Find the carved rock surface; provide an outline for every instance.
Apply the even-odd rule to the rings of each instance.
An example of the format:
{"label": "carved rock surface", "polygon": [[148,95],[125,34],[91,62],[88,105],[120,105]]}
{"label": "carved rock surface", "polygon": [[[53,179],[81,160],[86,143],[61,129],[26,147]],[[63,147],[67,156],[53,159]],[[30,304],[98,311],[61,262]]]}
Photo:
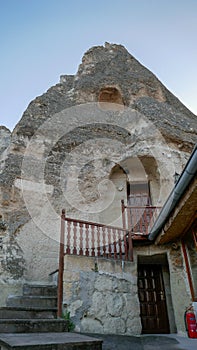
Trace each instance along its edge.
{"label": "carved rock surface", "polygon": [[[9,259],[4,257],[0,271],[0,275],[7,276],[7,270],[12,278],[18,278],[15,267],[16,257],[12,253],[17,245],[17,263],[20,268],[20,276],[37,280],[57,268],[57,255],[58,247],[55,236],[59,229],[53,230],[50,237],[54,242],[49,247],[44,243],[46,234],[32,221],[49,201],[55,209],[55,213],[59,213],[65,204],[69,207],[62,192],[61,173],[62,165],[65,164],[65,171],[70,152],[90,139],[98,139],[103,137],[116,140],[125,145],[129,151],[133,149],[135,153],[144,152],[143,156],[149,156],[140,144],[136,143],[136,135],[131,135],[117,126],[109,126],[103,125],[99,127],[94,119],[91,125],[85,128],[76,125],[75,131],[59,139],[49,153],[48,151],[51,141],[50,136],[55,137],[56,129],[52,130],[42,142],[37,136],[34,141],[34,146],[28,154],[27,160],[31,166],[27,177],[21,170],[25,152],[36,131],[45,121],[49,121],[54,115],[70,107],[90,102],[107,101],[117,102],[140,112],[158,128],[173,151],[175,165],[179,172],[186,162],[196,140],[196,116],[192,113],[172,94],[165,87],[151,72],[137,61],[123,46],[105,43],[105,46],[93,47],[85,53],[76,75],[62,75],[59,83],[31,102],[11,134],[5,127],[0,127],[0,214],[8,227],[5,251],[9,251]],[[99,197],[97,186],[98,177],[105,180],[110,172],[111,163],[104,159],[101,167],[95,162],[87,162],[80,171],[79,180],[79,188],[87,204],[96,201]],[[30,190],[31,201],[36,204],[34,212],[30,214],[23,196],[27,186]],[[76,151],[80,157],[83,151],[86,156],[94,154],[90,147],[86,150],[82,147]],[[110,152],[118,158],[121,148],[111,146]],[[44,193],[41,187],[42,181],[38,170],[44,167]],[[168,154],[166,160],[162,168],[168,167]],[[70,208],[70,213],[77,216],[75,209]],[[96,215],[89,218],[95,221],[99,219]],[[47,271],[38,273],[47,266]],[[47,212],[44,218],[47,224]],[[42,253],[42,258],[38,255],[38,251]],[[117,111],[116,117],[118,121],[119,116]],[[65,185],[67,180],[65,176]],[[50,227],[46,230],[50,231]]]}
{"label": "carved rock surface", "polygon": [[107,86],[114,86],[120,90],[124,104],[133,108],[142,113],[151,120],[161,129],[163,135],[175,143],[183,143],[182,148],[190,151],[196,141],[196,116],[191,112],[159,81],[155,75],[142,65],[121,45],[110,44],[106,43],[105,46],[100,46],[94,47],[87,51],[83,57],[76,76],[61,76],[60,83],[50,88],[46,93],[32,101],[14,130],[14,134],[26,136],[30,137],[41,124],[55,113],[77,104],[98,101],[99,94],[101,89]]}

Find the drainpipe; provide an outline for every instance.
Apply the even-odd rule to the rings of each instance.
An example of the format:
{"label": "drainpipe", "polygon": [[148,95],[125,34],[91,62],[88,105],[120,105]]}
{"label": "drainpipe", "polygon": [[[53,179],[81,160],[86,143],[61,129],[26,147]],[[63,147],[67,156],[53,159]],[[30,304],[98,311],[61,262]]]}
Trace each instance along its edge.
{"label": "drainpipe", "polygon": [[175,186],[169,196],[162,209],[151,230],[148,236],[148,239],[152,241],[153,240],[157,237],[161,230],[164,226],[173,209],[174,209],[187,187],[195,176],[197,172],[197,145],[196,145],[184,169]]}

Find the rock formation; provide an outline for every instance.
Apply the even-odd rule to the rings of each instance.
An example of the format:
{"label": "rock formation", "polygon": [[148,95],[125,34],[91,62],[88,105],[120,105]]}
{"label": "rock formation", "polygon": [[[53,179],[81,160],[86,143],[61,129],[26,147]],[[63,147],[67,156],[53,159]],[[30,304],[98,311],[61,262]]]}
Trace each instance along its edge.
{"label": "rock formation", "polygon": [[[81,145],[81,149],[77,150],[79,157],[84,145],[90,139],[99,138],[114,139],[125,144],[128,150],[128,156],[132,150],[141,158],[145,169],[154,165],[154,160],[150,160],[150,151],[143,150],[136,140],[135,133],[125,131],[117,126],[122,112],[121,108],[126,107],[143,116],[158,129],[171,151],[177,172],[181,171],[196,141],[196,116],[192,113],[146,68],[137,61],[123,46],[106,43],[105,46],[93,47],[85,53],[76,75],[62,75],[59,83],[31,102],[11,134],[4,126],[0,128],[1,141],[0,146],[1,171],[0,184],[1,198],[0,207],[1,221],[6,224],[0,232],[1,238],[1,252],[0,283],[7,279],[13,281],[23,279],[44,280],[52,270],[57,268],[58,243],[40,229],[34,219],[48,200],[54,209],[55,213],[59,213],[66,200],[62,193],[61,174],[61,168],[71,151]],[[62,136],[50,147],[50,137],[55,137],[56,128],[52,129],[42,138],[42,126],[54,116],[72,107],[83,104],[96,103],[113,103],[120,106],[120,111],[116,110],[114,116],[114,125],[104,124],[97,125],[97,120],[92,119],[92,124],[84,126],[76,124],[75,129],[68,134]],[[79,186],[85,197],[90,204],[99,198],[98,191],[94,190],[97,180],[96,176],[92,176],[96,166],[90,162],[81,170],[79,178]],[[97,174],[104,179],[109,177],[115,162],[107,163],[99,167]],[[24,195],[26,189],[29,185],[30,195],[35,204],[34,213],[30,212]],[[23,163],[25,154],[26,160],[31,169],[29,174],[24,174]],[[42,168],[44,162],[43,179],[39,178],[38,169]],[[77,216],[76,211],[67,203],[68,211]],[[42,188],[38,186],[43,183],[44,178],[45,192],[42,196]],[[168,156],[166,152],[163,167],[167,166]],[[160,175],[156,174],[149,174],[151,179]],[[170,182],[169,191],[172,186],[173,174]],[[68,114],[65,123],[70,123]],[[91,147],[87,150],[91,154]],[[89,178],[88,182],[83,182]]]}

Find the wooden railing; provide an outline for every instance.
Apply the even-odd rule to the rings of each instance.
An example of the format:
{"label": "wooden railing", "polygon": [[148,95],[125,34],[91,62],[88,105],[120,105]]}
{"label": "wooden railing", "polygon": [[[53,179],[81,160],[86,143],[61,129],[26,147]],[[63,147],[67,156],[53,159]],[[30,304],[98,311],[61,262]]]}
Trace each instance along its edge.
{"label": "wooden railing", "polygon": [[[102,256],[107,258],[122,259],[122,255],[124,254],[125,260],[132,260],[131,250],[131,246],[129,244],[129,231],[126,229],[108,225],[92,222],[82,220],[78,220],[66,217],[65,212],[66,211],[62,211],[62,225],[61,229],[62,233],[62,241],[64,245],[64,254],[73,255],[87,256],[98,257]],[[65,234],[63,238],[63,232],[66,232],[66,236]]]}
{"label": "wooden railing", "polygon": [[139,235],[148,235],[154,223],[160,212],[161,208],[162,207],[150,206],[151,205],[143,206],[132,206],[126,205],[124,204],[124,200],[121,201],[122,209],[122,215],[123,227],[126,228],[127,226],[128,231],[132,232],[132,234]]}
{"label": "wooden railing", "polygon": [[64,257],[66,255],[75,255],[82,256],[99,257],[123,260],[128,261],[133,261],[133,239],[147,239],[147,236],[160,210],[160,208],[152,206],[138,206],[134,207],[125,205],[122,199],[122,218],[123,228],[86,221],[73,219],[66,217],[65,210],[62,210],[61,221],[60,249],[59,254],[58,294],[58,317],[61,317],[62,313],[63,287]]}
{"label": "wooden railing", "polygon": [[124,260],[129,261],[133,261],[133,256],[132,233],[125,229],[107,225],[68,218],[65,214],[65,210],[62,210],[61,221],[60,249],[59,254],[59,263],[58,286],[58,312],[57,316],[61,318],[62,312],[63,288],[64,257],[66,254],[70,255],[74,255],[96,257],[100,257],[118,259],[122,260],[124,254]]}

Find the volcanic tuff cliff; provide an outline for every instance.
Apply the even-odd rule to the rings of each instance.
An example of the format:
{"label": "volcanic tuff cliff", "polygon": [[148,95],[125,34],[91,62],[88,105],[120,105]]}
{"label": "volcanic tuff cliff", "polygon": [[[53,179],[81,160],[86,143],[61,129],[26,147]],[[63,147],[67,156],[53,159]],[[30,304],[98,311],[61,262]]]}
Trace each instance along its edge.
{"label": "volcanic tuff cliff", "polygon": [[[116,101],[141,113],[156,125],[168,143],[182,155],[182,163],[185,163],[197,139],[196,126],[197,117],[192,113],[171,93],[165,87],[151,72],[137,61],[123,46],[105,43],[105,46],[93,47],[85,53],[76,75],[62,75],[59,83],[52,87],[48,91],[31,102],[10,137],[9,131],[2,126],[0,130],[2,137],[0,146],[1,176],[0,180],[1,198],[0,209],[7,224],[11,235],[17,232],[30,218],[21,194],[19,186],[13,184],[22,177],[21,168],[24,153],[29,141],[39,127],[56,113],[60,112],[69,107],[99,100],[102,89],[117,89],[119,95]],[[59,169],[62,162],[62,155],[73,144],[81,143],[81,140],[85,140],[87,135],[83,135],[83,130],[79,128],[78,133],[68,136],[65,144],[60,142],[50,155],[50,159],[46,165],[45,181],[49,185],[56,186],[52,196],[56,198],[61,194],[59,186]],[[10,258],[3,262],[3,268],[16,277],[20,274],[23,268],[21,261],[22,252],[16,243],[16,253],[14,259],[10,253]],[[120,135],[120,132],[112,128],[108,130],[104,127],[99,130],[89,127],[89,133],[93,136],[114,134],[116,138],[128,138],[128,135]],[[34,156],[39,158],[37,147]],[[21,267],[17,268],[17,262]],[[47,157],[46,153],[43,157]]]}
{"label": "volcanic tuff cliff", "polygon": [[75,76],[62,76],[59,84],[50,88],[46,93],[32,101],[14,130],[13,135],[31,136],[34,132],[47,118],[63,109],[77,104],[89,102],[96,102],[101,88],[107,86],[114,86],[119,88],[121,92],[124,104],[142,113],[152,121],[157,124],[164,136],[171,140],[175,143],[180,144],[183,149],[190,151],[196,140],[196,116],[192,113],[170,92],[163,85],[149,70],[142,65],[121,45],[113,45],[105,43],[105,46],[94,47],[86,52]]}
{"label": "volcanic tuff cliff", "polygon": [[165,87],[149,70],[142,65],[121,45],[110,44],[106,43],[105,46],[100,46],[94,47],[87,51],[83,57],[76,76],[69,75],[61,76],[60,83],[50,88],[48,91],[31,102],[9,138],[8,131],[1,127],[1,134],[4,130],[5,136],[2,137],[1,153],[7,146],[10,138],[10,146],[3,155],[1,181],[1,185],[6,186],[13,183],[16,176],[20,176],[20,169],[24,151],[29,139],[34,133],[45,121],[56,113],[75,105],[88,102],[97,102],[99,98],[99,94],[101,89],[107,86],[112,86],[117,88],[121,92],[122,102],[133,109],[140,112],[153,122],[163,135],[167,142],[171,142],[182,151],[191,152],[192,148],[196,141],[196,122],[197,117],[191,112],[170,92]]}

